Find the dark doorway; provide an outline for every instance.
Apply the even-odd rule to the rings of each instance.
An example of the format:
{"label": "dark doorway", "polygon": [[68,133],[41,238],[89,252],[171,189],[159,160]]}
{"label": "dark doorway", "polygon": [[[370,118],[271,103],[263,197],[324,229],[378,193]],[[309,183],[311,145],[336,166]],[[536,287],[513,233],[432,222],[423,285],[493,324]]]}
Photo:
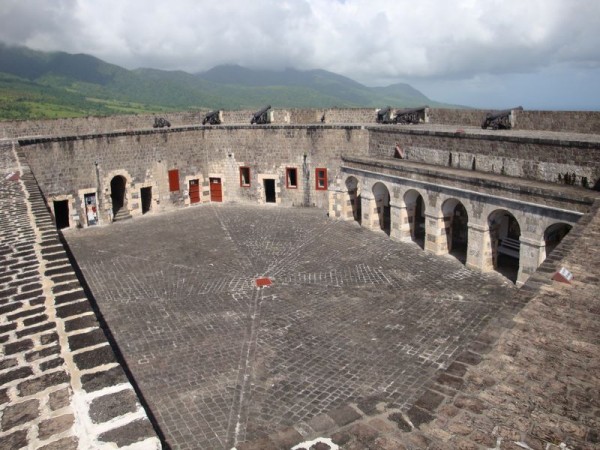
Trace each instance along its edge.
{"label": "dark doorway", "polygon": [[222,202],[222,189],[221,178],[210,178],[210,196],[211,202]]}
{"label": "dark doorway", "polygon": [[425,224],[424,205],[423,198],[420,194],[416,199],[415,208],[414,229],[415,241],[420,244],[422,241],[424,249],[425,232],[426,234]]}
{"label": "dark doorway", "polygon": [[265,179],[263,180],[265,192],[265,198],[267,203],[276,203],[275,179]]}
{"label": "dark doorway", "polygon": [[[447,220],[446,211],[444,212],[446,223],[446,229],[448,248],[448,252],[464,264],[466,262],[468,243],[468,217],[467,212],[464,206],[461,202],[457,202],[452,211],[450,212],[449,221]],[[450,200],[448,206],[450,208],[454,200]]]}
{"label": "dark doorway", "polygon": [[198,179],[194,179],[189,181],[189,193],[190,203],[192,204],[199,203],[200,201],[200,186],[199,181]]}
{"label": "dark doorway", "polygon": [[142,210],[142,214],[145,214],[150,211],[151,207],[152,197],[152,188],[150,187],[143,187],[145,188],[141,188],[141,198]]}
{"label": "dark doorway", "polygon": [[509,212],[505,210],[496,210],[489,215],[488,219],[491,245],[492,255],[492,264],[495,270],[500,273],[516,284],[520,263],[520,237],[521,233],[519,224],[515,217]]}
{"label": "dark doorway", "polygon": [[69,211],[68,200],[64,200],[60,201],[53,201],[56,225],[58,230],[69,227]]}
{"label": "dark doorway", "polygon": [[121,176],[115,176],[111,181],[111,195],[113,216],[115,216],[120,209],[124,206],[125,190],[125,178]]}

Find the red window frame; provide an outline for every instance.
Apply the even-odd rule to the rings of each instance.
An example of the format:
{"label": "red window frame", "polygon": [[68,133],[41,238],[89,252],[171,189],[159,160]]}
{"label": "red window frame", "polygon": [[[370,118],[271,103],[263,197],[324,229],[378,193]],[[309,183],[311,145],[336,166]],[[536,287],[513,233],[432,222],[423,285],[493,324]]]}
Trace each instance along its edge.
{"label": "red window frame", "polygon": [[168,171],[169,185],[169,191],[171,192],[175,192],[180,190],[179,171],[178,169],[173,169]]}
{"label": "red window frame", "polygon": [[327,190],[328,188],[327,177],[327,168],[316,168],[315,171],[315,186],[316,190]]}
{"label": "red window frame", "polygon": [[[286,188],[289,189],[297,189],[298,185],[298,172],[297,168],[293,167],[287,167],[286,170]],[[296,184],[292,185],[291,183],[290,185],[290,173],[293,173],[292,172],[296,175],[294,175],[296,183]]]}
{"label": "red window frame", "polygon": [[[239,167],[240,185],[242,187],[250,187],[251,185],[251,176],[250,167],[246,166]],[[244,178],[247,178],[247,183],[244,183]],[[244,176],[244,172],[246,173],[246,177]]]}

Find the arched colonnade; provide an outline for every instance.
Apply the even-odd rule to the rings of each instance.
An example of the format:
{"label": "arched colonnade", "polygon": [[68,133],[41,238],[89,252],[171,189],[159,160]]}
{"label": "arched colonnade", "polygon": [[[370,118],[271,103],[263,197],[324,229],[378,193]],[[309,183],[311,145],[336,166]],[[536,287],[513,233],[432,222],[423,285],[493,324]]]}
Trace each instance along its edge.
{"label": "arched colonnade", "polygon": [[479,195],[455,189],[433,188],[418,183],[402,184],[372,177],[343,174],[343,178],[330,191],[330,216],[359,222],[363,227],[376,231],[382,231],[395,241],[414,242],[426,251],[437,255],[452,254],[469,268],[486,272],[497,270],[518,285],[522,285],[570,230],[574,221],[541,213],[541,208],[519,207],[518,203],[503,206],[502,201],[486,201]]}

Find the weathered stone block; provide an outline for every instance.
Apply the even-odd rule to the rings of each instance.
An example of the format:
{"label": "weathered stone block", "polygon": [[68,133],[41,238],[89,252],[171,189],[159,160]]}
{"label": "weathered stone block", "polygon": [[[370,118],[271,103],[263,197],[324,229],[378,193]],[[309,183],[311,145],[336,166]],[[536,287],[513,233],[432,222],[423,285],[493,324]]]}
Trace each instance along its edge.
{"label": "weathered stone block", "polygon": [[102,442],[114,442],[118,447],[122,447],[151,438],[156,436],[151,424],[147,419],[140,419],[118,428],[105,432],[98,437],[98,440]]}
{"label": "weathered stone block", "polygon": [[138,408],[137,397],[133,391],[128,389],[94,399],[90,406],[90,417],[94,423],[101,423],[106,422],[116,417],[129,413],[135,412]]}
{"label": "weathered stone block", "polygon": [[64,407],[68,406],[70,403],[70,393],[69,388],[65,388],[57,391],[52,392],[49,394],[49,398],[48,405],[53,412]]}
{"label": "weathered stone block", "polygon": [[344,406],[337,409],[328,413],[328,414],[338,426],[343,426],[361,418],[361,415],[353,408],[349,406]]}
{"label": "weathered stone block", "polygon": [[66,437],[51,443],[39,448],[39,450],[78,450],[78,439],[75,437]]}
{"label": "weathered stone block", "polygon": [[46,374],[34,379],[28,380],[19,384],[17,388],[21,396],[27,396],[32,395],[51,387],[66,383],[69,381],[69,376],[63,371],[59,371],[48,374]]}
{"label": "weathered stone block", "polygon": [[39,400],[35,399],[31,399],[20,403],[11,404],[6,407],[2,415],[1,428],[4,431],[34,420],[39,417]]}
{"label": "weathered stone block", "polygon": [[74,421],[74,416],[71,414],[66,414],[61,416],[53,418],[43,421],[39,424],[38,433],[40,439],[44,440],[48,439],[52,436],[63,432],[67,430],[73,425]]}
{"label": "weathered stone block", "polygon": [[102,329],[97,328],[89,332],[73,335],[68,337],[69,348],[73,351],[107,342],[106,337]]}
{"label": "weathered stone block", "polygon": [[89,369],[101,365],[116,362],[114,354],[110,346],[106,345],[107,346],[100,347],[93,350],[81,353],[74,356],[74,361],[80,369]]}
{"label": "weathered stone block", "polygon": [[26,378],[34,374],[31,367],[21,367],[17,369],[7,372],[0,374],[0,385],[3,385],[15,380],[22,379]]}

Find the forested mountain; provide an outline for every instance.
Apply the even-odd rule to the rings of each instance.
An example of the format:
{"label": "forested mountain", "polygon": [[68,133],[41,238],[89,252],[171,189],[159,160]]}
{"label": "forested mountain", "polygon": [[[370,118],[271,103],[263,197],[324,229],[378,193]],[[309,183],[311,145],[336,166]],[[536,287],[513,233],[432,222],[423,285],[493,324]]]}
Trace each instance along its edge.
{"label": "forested mountain", "polygon": [[369,107],[393,106],[398,108],[425,105],[440,105],[407,84],[397,84],[386,87],[370,88],[341,75],[322,70],[303,71],[292,69],[281,71],[254,70],[233,65],[218,66],[204,73],[192,74],[184,72],[147,69],[128,70],[85,54],[74,55],[61,52],[48,53],[0,44],[0,119],[14,119],[67,117],[214,108],[226,109],[259,108],[267,104],[282,108]]}

